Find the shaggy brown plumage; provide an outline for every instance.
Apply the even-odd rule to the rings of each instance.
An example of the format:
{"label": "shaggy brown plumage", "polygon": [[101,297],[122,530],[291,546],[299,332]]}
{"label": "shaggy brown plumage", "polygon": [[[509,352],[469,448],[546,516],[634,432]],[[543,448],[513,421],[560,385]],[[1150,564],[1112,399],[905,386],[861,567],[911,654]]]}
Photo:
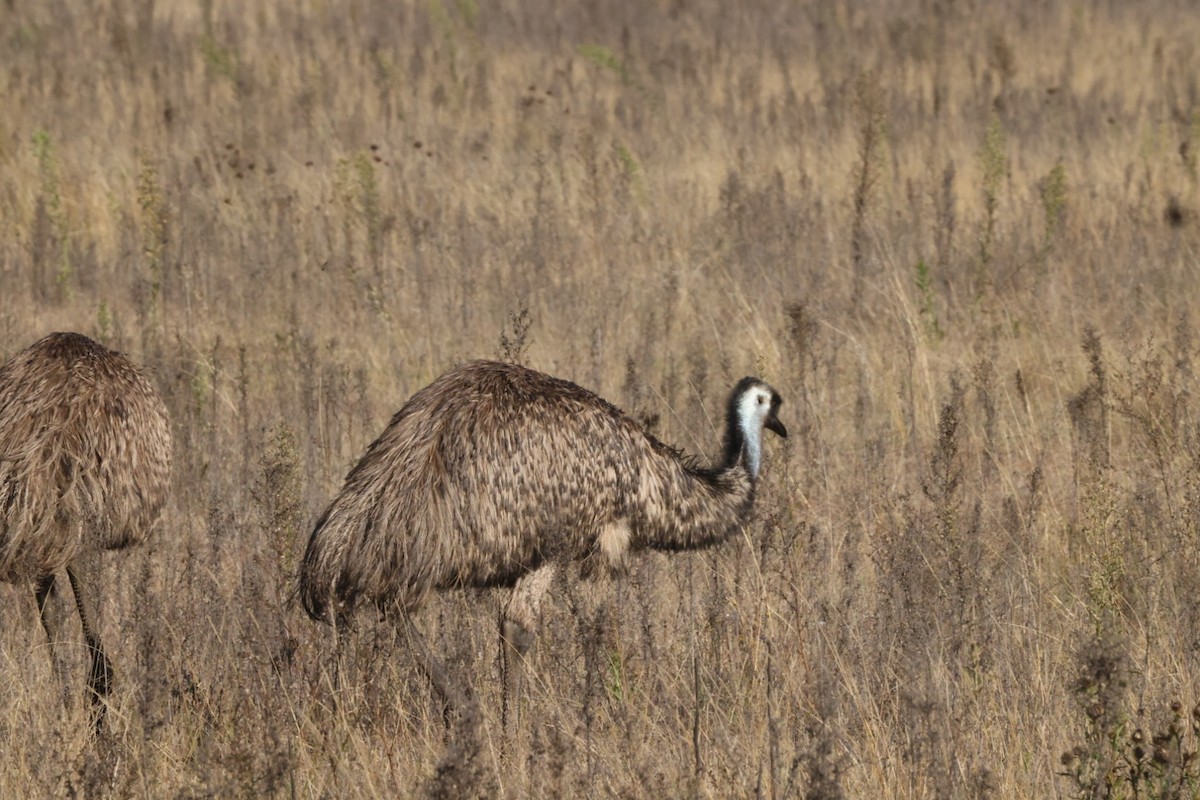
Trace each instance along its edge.
{"label": "shaggy brown plumage", "polygon": [[[618,570],[629,551],[647,548],[682,550],[702,548],[726,539],[744,518],[754,500],[754,472],[745,455],[751,447],[756,454],[763,424],[784,435],[777,418],[779,395],[756,379],[744,379],[731,395],[723,462],[705,470],[666,446],[608,402],[572,383],[512,364],[473,362],[448,372],[409,399],[347,477],[345,484],[316,524],[300,569],[300,596],[309,614],[318,620],[347,611],[364,598],[381,607],[413,610],[431,590],[468,586],[510,585],[541,567],[594,557]],[[757,389],[769,403],[748,435],[740,419],[742,398]],[[508,616],[528,630],[533,628],[532,611],[517,597]]]}
{"label": "shaggy brown plumage", "polygon": [[142,541],[159,516],[167,496],[171,456],[170,432],[165,406],[144,377],[127,359],[84,336],[72,333],[53,333],[15,355],[0,368],[0,581],[36,580],[38,604],[52,646],[58,639],[60,616],[51,603],[58,571],[67,570],[93,660],[90,684],[93,698],[98,701],[108,690],[112,670],[93,625],[92,563],[96,550],[122,548]]}

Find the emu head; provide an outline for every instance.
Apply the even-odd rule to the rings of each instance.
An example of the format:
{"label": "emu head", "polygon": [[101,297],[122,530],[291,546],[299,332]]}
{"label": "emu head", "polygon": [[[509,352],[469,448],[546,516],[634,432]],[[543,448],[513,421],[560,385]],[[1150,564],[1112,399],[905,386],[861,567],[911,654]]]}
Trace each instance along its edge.
{"label": "emu head", "polygon": [[756,478],[760,470],[762,451],[762,433],[764,429],[769,430],[783,438],[787,438],[787,430],[778,417],[778,411],[782,401],[780,395],[770,386],[756,378],[747,377],[738,382],[730,396],[727,414],[726,464],[731,465],[741,458],[752,478]]}

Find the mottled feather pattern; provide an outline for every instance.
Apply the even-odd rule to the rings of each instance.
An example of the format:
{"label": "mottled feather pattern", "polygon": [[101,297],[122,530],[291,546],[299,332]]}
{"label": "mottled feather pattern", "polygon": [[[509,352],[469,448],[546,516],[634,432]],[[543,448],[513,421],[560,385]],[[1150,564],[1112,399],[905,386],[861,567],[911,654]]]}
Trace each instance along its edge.
{"label": "mottled feather pattern", "polygon": [[509,585],[542,564],[589,558],[600,551],[615,569],[624,559],[610,534],[602,549],[598,538],[613,525],[629,529],[628,548],[693,549],[724,540],[744,517],[753,500],[753,478],[735,461],[713,470],[701,469],[656,439],[608,402],[575,384],[511,364],[473,362],[447,372],[409,400],[357,464],[312,533],[301,568],[300,594],[308,613],[317,618],[347,611],[363,598],[383,607],[416,608],[428,591],[459,586]]}
{"label": "mottled feather pattern", "polygon": [[160,515],[167,496],[171,457],[170,431],[165,406],[141,373],[126,358],[79,334],[54,333],[15,355],[0,368],[0,580],[13,581],[49,574],[65,566],[85,546],[112,550],[142,541]]}

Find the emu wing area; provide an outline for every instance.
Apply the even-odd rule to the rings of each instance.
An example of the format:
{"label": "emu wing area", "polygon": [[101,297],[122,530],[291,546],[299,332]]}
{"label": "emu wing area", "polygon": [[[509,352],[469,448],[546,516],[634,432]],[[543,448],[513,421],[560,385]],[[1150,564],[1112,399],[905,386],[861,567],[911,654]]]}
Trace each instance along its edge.
{"label": "emu wing area", "polygon": [[406,553],[392,553],[411,565],[424,562],[433,587],[507,584],[544,561],[581,557],[591,548],[604,522],[628,516],[627,504],[637,488],[640,461],[649,445],[643,433],[610,404],[574,384],[510,365],[476,363],[419,392],[388,430],[412,447],[406,455],[398,450],[392,490],[407,495],[411,513],[389,521],[402,523],[392,534]]}

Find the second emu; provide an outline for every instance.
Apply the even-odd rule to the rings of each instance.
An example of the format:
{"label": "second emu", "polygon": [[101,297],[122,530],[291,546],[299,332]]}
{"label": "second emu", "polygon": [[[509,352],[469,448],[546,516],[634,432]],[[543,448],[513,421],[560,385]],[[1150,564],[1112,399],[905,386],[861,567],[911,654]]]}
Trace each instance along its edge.
{"label": "second emu", "polygon": [[102,646],[97,623],[97,580],[101,551],[122,548],[142,542],[157,521],[167,500],[172,444],[165,405],[139,370],[125,357],[78,333],[53,333],[15,355],[0,368],[0,582],[34,582],[41,619],[49,640],[52,659],[66,690],[67,666],[60,648],[65,624],[57,574],[64,571],[71,587],[91,661],[88,686],[96,728],[101,725],[112,680],[112,665]]}
{"label": "second emu", "polygon": [[464,587],[514,586],[500,625],[506,662],[520,663],[534,641],[540,603],[558,570],[570,561],[588,561],[618,573],[630,552],[645,549],[676,551],[706,548],[727,539],[749,514],[761,465],[763,429],[787,436],[777,414],[782,399],[774,389],[754,377],[741,379],[728,399],[722,456],[717,464],[706,468],[664,444],[607,401],[572,383],[512,364],[478,361],[454,368],[414,395],[370,446],[316,524],[301,563],[299,593],[306,611],[316,620],[337,621],[365,599],[386,612],[397,612],[415,643],[430,679],[449,706],[463,703],[408,618],[431,591]]}

